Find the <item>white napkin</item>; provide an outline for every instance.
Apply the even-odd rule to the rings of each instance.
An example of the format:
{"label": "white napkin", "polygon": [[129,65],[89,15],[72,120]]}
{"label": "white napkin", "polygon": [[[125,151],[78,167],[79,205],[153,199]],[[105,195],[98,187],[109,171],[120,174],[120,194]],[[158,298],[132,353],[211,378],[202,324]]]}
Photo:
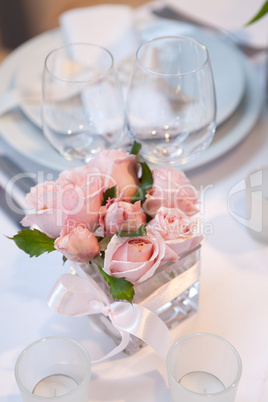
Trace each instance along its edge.
{"label": "white napkin", "polygon": [[65,43],[84,42],[92,43],[100,45],[108,49],[113,55],[116,63],[126,58],[129,54],[133,54],[138,46],[138,42],[133,22],[133,9],[127,5],[100,5],[98,6],[77,8],[66,11],[60,16],[59,21],[63,37]]}
{"label": "white napkin", "polygon": [[161,9],[165,5],[173,8],[179,12],[183,13],[187,16],[194,18],[198,21],[226,30],[233,34],[236,39],[241,43],[248,44],[258,47],[268,47],[268,15],[246,28],[245,25],[248,21],[252,19],[259,10],[264,2],[264,0],[222,0],[218,1],[206,0],[164,0],[166,1],[160,0],[145,4],[145,7]]}

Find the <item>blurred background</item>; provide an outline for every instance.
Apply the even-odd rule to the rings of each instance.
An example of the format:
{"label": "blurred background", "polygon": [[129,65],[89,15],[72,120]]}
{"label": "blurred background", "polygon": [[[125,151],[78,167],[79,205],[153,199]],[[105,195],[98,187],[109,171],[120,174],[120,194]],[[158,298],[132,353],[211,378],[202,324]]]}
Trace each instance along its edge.
{"label": "blurred background", "polygon": [[134,7],[138,6],[150,1],[151,0],[135,0],[123,1],[105,0],[105,2],[96,0],[0,0],[0,61],[6,57],[10,51],[29,39],[41,33],[58,26],[58,19],[60,14],[69,9],[95,5],[113,3],[130,5]]}

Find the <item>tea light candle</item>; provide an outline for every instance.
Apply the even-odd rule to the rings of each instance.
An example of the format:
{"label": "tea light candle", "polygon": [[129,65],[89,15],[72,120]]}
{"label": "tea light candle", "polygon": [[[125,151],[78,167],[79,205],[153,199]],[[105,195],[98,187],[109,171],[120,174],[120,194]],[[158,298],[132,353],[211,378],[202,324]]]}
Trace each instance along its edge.
{"label": "tea light candle", "polygon": [[167,366],[170,396],[172,402],[182,401],[185,402],[234,402],[242,370],[241,360],[237,352],[231,344],[219,336],[207,333],[194,333],[185,336],[177,340],[170,349],[167,356]]}
{"label": "tea light candle", "polygon": [[19,356],[15,367],[15,376],[23,402],[71,402],[75,401],[84,402],[88,402],[89,398],[91,361],[85,348],[74,339],[58,336],[41,339],[28,346]]}
{"label": "tea light candle", "polygon": [[33,390],[33,394],[36,395],[46,397],[56,397],[64,395],[70,392],[76,388],[79,384],[71,377],[66,375],[60,374],[51,375],[46,377],[37,383]]}
{"label": "tea light candle", "polygon": [[195,371],[196,372],[191,372],[183,376],[179,381],[180,384],[191,391],[203,394],[211,394],[219,392],[224,390],[225,388],[222,382],[214,375],[207,372]]}

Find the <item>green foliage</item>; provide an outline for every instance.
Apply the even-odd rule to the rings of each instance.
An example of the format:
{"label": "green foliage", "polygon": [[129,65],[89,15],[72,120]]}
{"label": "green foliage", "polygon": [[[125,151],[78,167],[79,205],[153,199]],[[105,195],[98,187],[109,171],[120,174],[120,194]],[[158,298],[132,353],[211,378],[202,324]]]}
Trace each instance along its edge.
{"label": "green foliage", "polygon": [[131,149],[130,154],[136,155],[136,156],[138,155],[141,148],[141,144],[137,143],[139,142],[134,141],[134,142]]}
{"label": "green foliage", "polygon": [[109,236],[102,238],[99,242],[99,247],[101,252],[107,251],[106,250],[106,249],[112,237],[113,236]]}
{"label": "green foliage", "polygon": [[141,225],[139,229],[138,229],[134,232],[129,232],[121,231],[117,233],[117,236],[120,237],[139,237],[147,234],[145,225]]}
{"label": "green foliage", "polygon": [[49,237],[45,234],[36,229],[32,230],[30,229],[26,229],[19,232],[14,236],[10,239],[14,241],[19,248],[32,257],[34,256],[37,257],[42,254],[46,252],[51,252],[55,250],[54,243],[55,239]]}
{"label": "green foliage", "polygon": [[152,188],[153,182],[153,178],[152,173],[149,167],[146,162],[140,162],[140,164],[142,168],[142,172],[141,183],[140,187],[137,191],[133,197],[131,202],[134,203],[139,200],[143,203],[145,200],[145,196],[148,190]]}
{"label": "green foliage", "polygon": [[122,300],[126,300],[130,302],[132,302],[135,293],[133,284],[123,278],[118,278],[112,277],[106,273],[100,265],[98,265],[99,269],[105,280],[108,284],[110,288],[110,292],[114,299]]}
{"label": "green foliage", "polygon": [[265,1],[263,5],[257,14],[246,24],[247,26],[257,21],[261,18],[266,14],[268,13],[268,0],[266,1]]}
{"label": "green foliage", "polygon": [[117,187],[116,185],[106,190],[103,194],[103,199],[102,206],[105,206],[107,201],[108,201],[109,198],[114,199],[112,198],[116,198]]}

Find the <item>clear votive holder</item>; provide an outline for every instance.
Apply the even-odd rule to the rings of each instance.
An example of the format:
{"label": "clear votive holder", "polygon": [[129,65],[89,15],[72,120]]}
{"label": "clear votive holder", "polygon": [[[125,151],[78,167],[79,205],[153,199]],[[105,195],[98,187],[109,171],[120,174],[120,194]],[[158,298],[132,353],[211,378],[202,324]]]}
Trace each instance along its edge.
{"label": "clear votive holder", "polygon": [[241,376],[242,366],[240,356],[232,345],[224,339],[218,336],[207,333],[194,333],[183,337],[175,342],[168,352],[167,359],[167,368],[170,393],[172,402],[178,401],[187,402],[234,402],[239,382]]}
{"label": "clear votive holder", "polygon": [[15,376],[22,398],[24,402],[71,402],[75,401],[84,402],[88,402],[89,398],[91,363],[90,358],[86,350],[81,344],[74,340],[66,337],[54,336],[56,337],[48,337],[38,340],[27,347],[20,355],[16,363],[15,370]]}

